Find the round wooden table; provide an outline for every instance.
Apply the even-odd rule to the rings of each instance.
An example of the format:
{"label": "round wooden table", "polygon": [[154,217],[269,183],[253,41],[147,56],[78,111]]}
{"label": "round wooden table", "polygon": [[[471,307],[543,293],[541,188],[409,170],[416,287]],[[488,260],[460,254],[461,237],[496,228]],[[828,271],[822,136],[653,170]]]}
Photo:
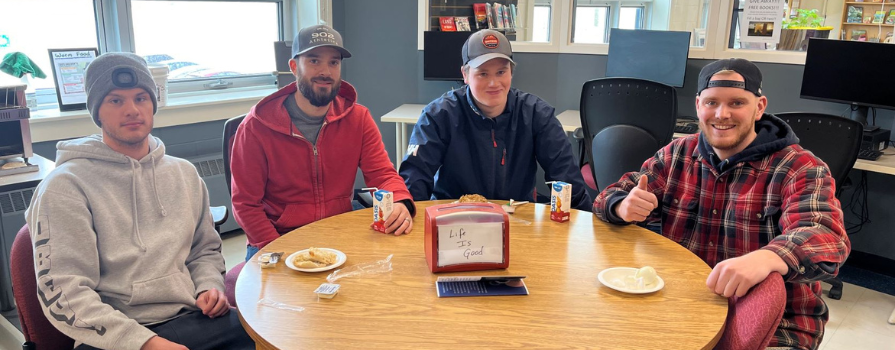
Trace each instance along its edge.
{"label": "round wooden table", "polygon": [[[424,208],[444,201],[418,202],[413,233],[402,236],[387,235],[371,230],[372,209],[355,211],[321,220],[285,235],[265,247],[261,252],[285,252],[284,256],[309,247],[329,247],[345,252],[348,261],[340,268],[380,260],[393,253],[391,273],[340,279],[341,290],[334,299],[319,299],[314,292],[330,272],[306,273],[291,270],[281,262],[273,269],[261,269],[255,260],[246,264],[236,283],[236,297],[241,321],[260,349],[375,348],[399,349],[474,348],[710,349],[719,341],[728,309],[727,299],[711,293],[704,284],[711,270],[702,260],[678,244],[638,226],[615,226],[604,223],[588,212],[572,210],[570,222],[558,223],[549,220],[549,206],[525,204],[510,216],[510,264],[508,269],[437,274],[430,273],[424,257]],[[523,275],[531,295],[437,298],[435,278],[449,275]],[[639,295],[622,293],[602,285],[596,278],[601,270],[615,266],[640,267],[653,265],[666,286],[656,293]],[[260,299],[301,307],[304,311],[291,311],[257,304]]]}

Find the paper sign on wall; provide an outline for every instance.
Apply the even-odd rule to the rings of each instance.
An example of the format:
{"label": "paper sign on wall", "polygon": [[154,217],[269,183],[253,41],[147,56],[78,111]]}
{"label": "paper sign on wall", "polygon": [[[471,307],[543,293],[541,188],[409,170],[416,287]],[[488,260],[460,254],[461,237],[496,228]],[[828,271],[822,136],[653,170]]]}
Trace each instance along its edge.
{"label": "paper sign on wall", "polygon": [[784,0],[746,0],[740,23],[740,42],[749,42],[778,43],[780,39],[780,33],[782,29],[781,23],[785,10]]}
{"label": "paper sign on wall", "polygon": [[478,263],[500,263],[504,261],[503,250],[503,223],[463,223],[465,224],[443,225],[438,225],[438,266],[440,267],[457,264]]}

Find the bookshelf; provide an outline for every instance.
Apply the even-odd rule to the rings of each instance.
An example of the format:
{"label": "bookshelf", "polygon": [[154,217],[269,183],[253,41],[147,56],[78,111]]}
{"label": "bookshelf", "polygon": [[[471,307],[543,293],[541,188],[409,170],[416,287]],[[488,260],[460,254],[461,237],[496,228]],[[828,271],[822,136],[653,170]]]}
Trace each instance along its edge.
{"label": "bookshelf", "polygon": [[[895,31],[895,24],[887,24],[886,20],[892,15],[895,20],[895,0],[883,0],[886,2],[878,1],[866,1],[860,2],[850,1],[844,2],[843,9],[840,39],[847,40],[859,40],[860,36],[864,36],[866,41],[873,41],[877,40],[881,42],[885,40],[886,36]],[[882,23],[864,23],[867,17],[870,17],[872,21],[877,11],[883,11]],[[849,22],[849,18],[857,18],[857,13],[860,13],[860,23]]]}
{"label": "bookshelf", "polygon": [[[473,5],[476,3],[499,3],[507,6],[511,5],[519,6],[519,0],[486,1],[484,0],[428,0],[428,31],[440,31],[439,19],[444,16],[457,17],[467,17],[472,31],[477,31],[475,20],[475,15]],[[509,29],[493,28],[496,30],[503,32],[510,41],[516,40],[515,35],[515,30]]]}

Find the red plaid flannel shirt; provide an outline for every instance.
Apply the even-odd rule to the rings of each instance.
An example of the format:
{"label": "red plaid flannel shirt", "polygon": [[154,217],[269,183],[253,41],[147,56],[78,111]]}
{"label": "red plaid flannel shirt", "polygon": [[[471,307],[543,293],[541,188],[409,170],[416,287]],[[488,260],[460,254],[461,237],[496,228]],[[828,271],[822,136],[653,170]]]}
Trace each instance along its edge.
{"label": "red plaid flannel shirt", "polygon": [[816,349],[823,335],[823,326],[829,316],[827,307],[821,297],[821,287],[819,281],[836,276],[851,249],[846,233],[839,201],[835,196],[834,180],[825,164],[798,145],[792,145],[756,160],[741,162],[719,174],[698,150],[699,133],[672,142],[643,164],[641,172],[626,173],[620,181],[606,188],[595,200],[593,212],[604,221],[620,223],[617,216],[608,212],[614,204],[620,202],[637,183],[641,173],[649,176],[648,190],[657,196],[659,207],[651,213],[646,223],[660,221],[663,235],[687,248],[712,267],[721,261],[740,256],[759,249],[766,249],[777,253],[790,268],[785,277],[788,298],[783,318],[769,346],[789,346],[805,349]]}

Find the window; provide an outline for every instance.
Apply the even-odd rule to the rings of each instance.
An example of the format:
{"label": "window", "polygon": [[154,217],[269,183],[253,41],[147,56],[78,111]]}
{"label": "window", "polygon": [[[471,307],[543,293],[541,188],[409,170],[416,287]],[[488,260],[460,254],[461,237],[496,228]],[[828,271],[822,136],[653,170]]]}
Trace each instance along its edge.
{"label": "window", "polygon": [[532,41],[535,42],[550,42],[550,29],[551,7],[548,3],[548,5],[536,5],[534,6]]}
{"label": "window", "polygon": [[630,7],[632,6],[622,6],[620,10],[619,19],[619,23],[618,28],[623,29],[644,29],[643,22],[644,10],[643,6]]}
{"label": "window", "polygon": [[[97,29],[91,0],[43,0],[41,1],[5,1],[2,6],[3,14],[0,20],[0,36],[5,36],[5,39],[0,39],[4,45],[0,49],[0,58],[11,52],[23,52],[47,75],[46,79],[29,79],[29,92],[33,87],[38,93],[38,103],[56,103],[55,87],[48,49],[73,48],[98,48]],[[14,14],[35,14],[40,13],[40,23],[65,23],[63,31],[59,26],[35,25],[35,16]],[[19,79],[0,72],[0,82],[18,82]]]}
{"label": "window", "polygon": [[[276,70],[273,43],[279,40],[279,5],[275,2],[197,1],[158,1],[132,0],[132,15],[135,52],[152,64],[169,66],[169,84],[180,82],[193,82],[193,84],[180,84],[179,89],[172,87],[172,92],[270,83],[274,81],[270,73]],[[229,25],[237,23],[251,23],[251,25]],[[252,77],[257,79],[239,79]]]}
{"label": "window", "polygon": [[[143,57],[151,64],[163,64],[169,67],[169,91],[173,93],[250,86],[275,86],[275,63],[273,43],[279,40],[291,40],[300,27],[322,22],[331,23],[328,0],[40,0],[30,1],[3,1],[0,23],[0,57],[9,52],[20,51],[26,54],[48,75],[48,79],[35,79],[29,82],[36,91],[39,109],[56,109],[55,88],[47,50],[53,48],[98,48],[100,52],[133,52]],[[61,26],[38,25],[33,16],[11,15],[40,13],[40,23],[65,24]],[[0,73],[0,81],[19,80]]]}
{"label": "window", "polygon": [[[608,39],[610,28],[631,29],[652,29],[647,20],[651,7],[646,4],[649,2],[633,2],[626,0],[603,1],[597,0],[575,0],[573,10],[573,29],[571,43],[603,44],[608,43]],[[667,29],[667,21],[656,26],[665,27],[655,29]],[[670,0],[664,0],[666,3]]]}
{"label": "window", "polygon": [[572,42],[579,43],[607,43],[609,30],[609,12],[610,8],[607,6],[577,6],[575,9],[575,29],[574,27]]}
{"label": "window", "polygon": [[[785,25],[775,29],[781,33],[781,44],[767,43],[740,43],[740,21],[746,1],[761,1],[751,0],[550,0],[549,15],[551,21],[545,30],[543,23],[547,20],[533,19],[539,23],[537,41],[513,47],[518,52],[592,54],[608,54],[608,33],[611,28],[682,31],[691,33],[690,58],[715,59],[739,57],[761,62],[804,64],[804,40],[790,40],[788,19],[798,19],[802,12],[815,10],[817,16],[808,19],[812,23],[819,18],[824,28],[810,30],[812,37],[820,37],[877,41],[893,41],[891,25],[885,22],[895,0],[786,0],[779,14]],[[431,3],[443,4],[445,0],[419,0],[420,19],[418,46],[422,50],[422,36],[429,14],[425,7]],[[521,18],[535,18],[531,10],[548,0],[518,0]],[[847,22],[848,7],[863,7],[863,18],[857,23]],[[528,30],[525,35],[516,36],[521,41],[533,41],[530,26],[519,31]],[[540,18],[547,18],[547,8],[538,8]],[[766,26],[752,30],[763,34],[773,27]],[[878,17],[883,17],[883,23],[872,23]],[[549,41],[543,42],[546,35]]]}
{"label": "window", "polygon": [[[806,47],[806,41],[809,36],[834,39],[840,38],[839,34],[844,32],[843,28],[850,25],[843,22],[844,0],[827,1],[791,0],[784,4],[784,11],[779,15],[782,19],[781,28],[774,28],[775,23],[752,23],[746,24],[744,16],[747,0],[733,0],[729,26],[730,30],[726,47],[730,49],[741,49],[771,51],[804,51]],[[742,31],[745,26],[750,32],[763,31],[772,32],[777,31],[780,39],[777,43],[751,42],[741,40]],[[873,1],[856,6],[869,9],[864,11],[865,17],[868,13],[873,16],[874,11],[882,9],[886,12],[890,7],[881,2]],[[856,28],[864,30],[871,29],[878,34],[886,31],[878,28],[885,28],[885,23],[877,27],[858,24]],[[808,33],[795,33],[806,25],[812,27],[820,27]],[[756,27],[763,24],[765,27]]]}

